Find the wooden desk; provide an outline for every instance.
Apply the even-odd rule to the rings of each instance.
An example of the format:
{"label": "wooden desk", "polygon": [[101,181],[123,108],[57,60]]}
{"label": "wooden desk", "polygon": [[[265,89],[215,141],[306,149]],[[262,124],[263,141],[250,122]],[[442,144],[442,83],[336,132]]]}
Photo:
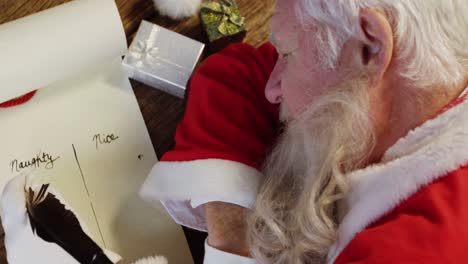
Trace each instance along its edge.
{"label": "wooden desk", "polygon": [[[183,116],[184,104],[182,100],[137,82],[132,82],[135,92],[155,149],[159,157],[174,146],[173,138],[176,126]],[[160,15],[155,10],[151,0],[116,0],[123,22],[129,43],[130,43],[142,19],[150,21],[195,39],[202,41],[200,24],[197,16],[181,21],[174,21]],[[269,34],[269,21],[274,11],[274,0],[236,0],[242,13],[246,18],[248,32],[245,42],[257,46],[268,40]],[[0,24],[56,6],[70,0],[0,0]],[[189,244],[196,263],[202,263],[205,234],[190,230],[184,229]],[[6,263],[5,252],[3,244],[3,233],[0,229],[0,264]],[[170,263],[174,264],[184,264],[182,263]]]}

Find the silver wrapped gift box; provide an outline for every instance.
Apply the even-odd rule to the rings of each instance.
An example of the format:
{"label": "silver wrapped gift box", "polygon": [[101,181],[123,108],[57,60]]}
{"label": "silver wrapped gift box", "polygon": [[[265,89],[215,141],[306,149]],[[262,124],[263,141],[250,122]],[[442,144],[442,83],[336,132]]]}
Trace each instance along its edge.
{"label": "silver wrapped gift box", "polygon": [[130,78],[141,82],[181,98],[183,98],[185,94],[187,84],[198,61],[204,49],[204,44],[146,21],[142,21],[134,40],[130,46],[129,50],[123,61],[123,68]]}

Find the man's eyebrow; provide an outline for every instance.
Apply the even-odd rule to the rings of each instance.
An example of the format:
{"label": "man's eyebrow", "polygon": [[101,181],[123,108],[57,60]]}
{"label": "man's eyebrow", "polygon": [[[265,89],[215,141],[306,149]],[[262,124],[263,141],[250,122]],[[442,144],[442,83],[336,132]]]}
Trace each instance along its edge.
{"label": "man's eyebrow", "polygon": [[[291,43],[287,42],[283,43],[283,44],[283,46],[280,47],[279,44],[278,39],[275,34],[271,33],[269,39],[269,40],[272,44],[276,48],[278,52],[284,54],[288,54],[294,52],[298,50],[298,48],[288,48],[285,46],[284,45],[289,45]],[[288,50],[284,50],[286,47]]]}

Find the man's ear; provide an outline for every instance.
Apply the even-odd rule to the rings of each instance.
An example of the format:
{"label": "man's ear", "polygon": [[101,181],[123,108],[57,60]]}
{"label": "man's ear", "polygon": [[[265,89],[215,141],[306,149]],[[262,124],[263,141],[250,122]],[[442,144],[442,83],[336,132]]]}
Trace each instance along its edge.
{"label": "man's ear", "polygon": [[361,65],[369,74],[372,78],[381,79],[384,75],[388,68],[392,59],[393,53],[393,33],[391,25],[385,16],[377,11],[372,9],[362,9],[359,14],[360,48]]}

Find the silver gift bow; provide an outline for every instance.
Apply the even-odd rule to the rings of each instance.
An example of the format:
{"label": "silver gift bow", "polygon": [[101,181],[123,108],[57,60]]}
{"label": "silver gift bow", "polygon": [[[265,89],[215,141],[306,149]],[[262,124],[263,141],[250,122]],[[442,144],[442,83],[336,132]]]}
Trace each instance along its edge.
{"label": "silver gift bow", "polygon": [[141,41],[137,41],[129,50],[129,55],[130,63],[135,66],[139,68],[143,67],[145,63],[149,63],[150,64],[156,61],[156,59],[158,56],[159,52],[159,48],[154,46],[148,45],[148,41],[145,42]]}
{"label": "silver gift bow", "polygon": [[162,62],[173,66],[176,73],[187,78],[189,77],[191,70],[181,65],[175,63],[171,61],[165,59],[160,56],[160,50],[157,44],[158,37],[160,33],[160,29],[156,27],[153,27],[146,41],[138,40],[129,48],[129,63],[137,68],[143,68],[145,65],[160,66]]}
{"label": "silver gift bow", "polygon": [[159,55],[159,48],[155,44],[155,35],[157,35],[159,30],[155,28],[153,28],[147,40],[145,41],[137,40],[133,46],[132,44],[129,50],[129,55],[130,63],[138,68],[144,67],[145,63],[150,64],[156,63]]}

